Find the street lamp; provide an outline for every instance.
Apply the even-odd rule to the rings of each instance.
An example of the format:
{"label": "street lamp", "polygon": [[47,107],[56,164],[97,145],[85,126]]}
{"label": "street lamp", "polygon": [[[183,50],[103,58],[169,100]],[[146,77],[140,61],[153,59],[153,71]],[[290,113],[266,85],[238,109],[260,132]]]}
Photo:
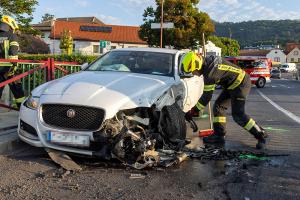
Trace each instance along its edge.
{"label": "street lamp", "polygon": [[51,26],[53,27],[53,46],[52,49],[54,55],[55,53],[55,24],[56,18],[54,17],[51,22]]}
{"label": "street lamp", "polygon": [[160,48],[162,48],[163,44],[163,26],[164,16],[163,18],[164,10],[163,8],[164,4],[164,0],[161,0],[161,18],[160,33]]}

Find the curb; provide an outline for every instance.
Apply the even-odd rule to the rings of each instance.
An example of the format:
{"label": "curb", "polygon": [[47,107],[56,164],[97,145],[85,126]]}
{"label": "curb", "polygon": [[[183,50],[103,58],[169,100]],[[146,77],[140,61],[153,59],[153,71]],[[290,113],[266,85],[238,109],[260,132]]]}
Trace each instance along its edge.
{"label": "curb", "polygon": [[8,127],[2,128],[0,130],[0,152],[1,154],[6,153],[13,150],[18,144],[19,142],[19,140],[17,132],[17,126],[12,126]]}

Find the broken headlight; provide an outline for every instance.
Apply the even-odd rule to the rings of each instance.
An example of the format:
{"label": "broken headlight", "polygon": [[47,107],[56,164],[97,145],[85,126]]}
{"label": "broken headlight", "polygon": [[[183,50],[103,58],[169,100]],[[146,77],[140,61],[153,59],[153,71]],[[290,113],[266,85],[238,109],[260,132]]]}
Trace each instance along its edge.
{"label": "broken headlight", "polygon": [[36,110],[38,106],[39,101],[39,97],[33,97],[31,94],[26,101],[25,104],[25,106],[31,109]]}

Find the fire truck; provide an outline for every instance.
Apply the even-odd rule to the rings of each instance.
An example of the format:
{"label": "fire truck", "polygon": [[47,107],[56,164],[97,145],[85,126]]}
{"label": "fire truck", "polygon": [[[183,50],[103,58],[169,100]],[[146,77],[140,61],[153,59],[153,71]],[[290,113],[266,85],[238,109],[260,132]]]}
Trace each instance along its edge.
{"label": "fire truck", "polygon": [[252,84],[257,86],[257,88],[262,88],[264,87],[266,83],[271,82],[270,76],[270,72],[272,67],[272,60],[265,57],[261,57],[253,56],[250,57],[246,56],[241,56],[237,57],[225,57],[226,60],[235,64],[245,70],[245,72],[249,74],[251,79]]}

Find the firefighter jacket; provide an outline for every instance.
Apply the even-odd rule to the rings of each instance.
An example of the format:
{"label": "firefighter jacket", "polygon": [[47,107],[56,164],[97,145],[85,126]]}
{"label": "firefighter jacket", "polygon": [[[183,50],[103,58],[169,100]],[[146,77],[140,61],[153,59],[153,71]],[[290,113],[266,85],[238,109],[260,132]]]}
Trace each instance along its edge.
{"label": "firefighter jacket", "polygon": [[18,59],[19,45],[19,44],[17,40],[17,36],[11,31],[1,31],[0,29],[0,58],[7,59]]}
{"label": "firefighter jacket", "polygon": [[199,110],[203,110],[209,102],[211,100],[213,92],[215,89],[217,84],[228,90],[233,90],[239,86],[242,82],[246,74],[242,69],[235,65],[219,57],[210,56],[210,57],[206,59],[201,70],[202,73],[204,78],[204,89],[203,93],[196,106]]}

